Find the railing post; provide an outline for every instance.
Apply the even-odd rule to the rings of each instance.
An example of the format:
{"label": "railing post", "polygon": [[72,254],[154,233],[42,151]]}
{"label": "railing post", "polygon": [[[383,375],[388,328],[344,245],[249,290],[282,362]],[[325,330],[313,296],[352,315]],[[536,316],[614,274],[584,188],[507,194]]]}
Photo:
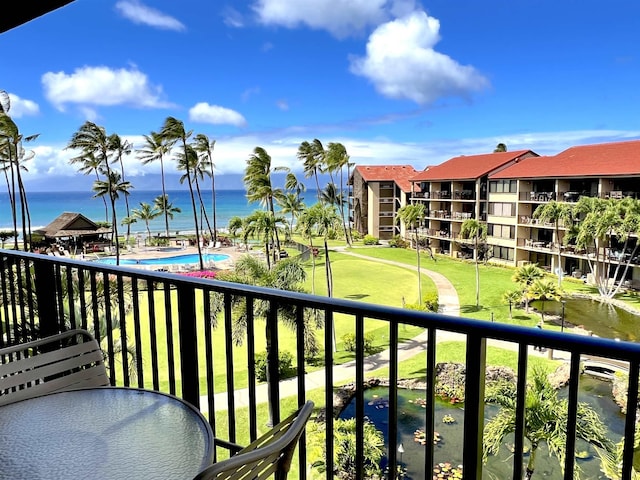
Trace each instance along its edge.
{"label": "railing post", "polygon": [[466,360],[465,403],[463,466],[464,478],[482,479],[482,455],[484,416],[484,397],[486,354],[486,338],[474,333],[467,335]]}
{"label": "railing post", "polygon": [[179,333],[182,398],[198,408],[200,407],[199,400],[199,382],[197,352],[197,338],[195,296],[193,288],[186,285],[177,285],[178,307],[178,317]]}
{"label": "railing post", "polygon": [[279,386],[279,357],[277,316],[278,312],[278,305],[275,301],[271,301],[266,316],[266,333],[267,355],[267,381],[269,404],[269,420],[270,425],[276,425],[280,420],[280,407],[279,403],[280,399]]}
{"label": "railing post", "polygon": [[41,336],[45,337],[59,333],[59,326],[60,322],[57,315],[57,310],[55,290],[52,286],[56,284],[55,279],[54,263],[35,261],[33,263],[35,292],[39,322],[39,331]]}

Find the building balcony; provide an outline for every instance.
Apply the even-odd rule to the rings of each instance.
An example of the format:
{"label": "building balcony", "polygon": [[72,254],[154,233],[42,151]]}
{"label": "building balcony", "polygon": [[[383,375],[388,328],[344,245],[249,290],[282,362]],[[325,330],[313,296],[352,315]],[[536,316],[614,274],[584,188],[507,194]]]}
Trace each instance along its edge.
{"label": "building balcony", "polygon": [[[466,348],[465,411],[461,441],[463,478],[483,479],[482,442],[487,345],[499,342],[517,352],[517,395],[514,399],[516,417],[513,455],[509,459],[512,478],[522,478],[526,460],[524,426],[527,360],[534,344],[563,353],[570,366],[566,450],[576,452],[575,436],[578,428],[577,407],[580,361],[586,354],[624,362],[629,368],[629,397],[637,397],[640,355],[638,344],[515,326],[331,298],[164,273],[78,261],[43,255],[0,250],[0,347],[22,340],[31,332],[43,336],[78,327],[93,331],[104,351],[110,384],[150,389],[177,395],[205,413],[219,441],[216,445],[216,458],[226,458],[229,443],[248,444],[267,421],[267,411],[274,423],[311,397],[319,408],[324,401],[332,414],[336,387],[350,381],[355,402],[354,478],[364,478],[364,453],[368,448],[363,436],[365,380],[373,363],[387,366],[389,379],[385,460],[389,472],[396,472],[401,459],[398,426],[403,414],[398,401],[400,364],[408,352],[423,359],[425,383],[423,421],[426,438],[434,438],[435,376],[438,339],[455,334]],[[302,438],[293,461],[299,479],[308,479],[308,465],[325,461],[324,478],[333,479],[338,467],[334,464],[335,418],[321,409],[311,419],[325,423],[320,432],[327,458],[319,458],[318,448],[305,448],[308,436]],[[353,333],[355,349],[352,363],[339,365],[333,348],[333,321],[339,321],[342,329]],[[365,356],[365,322],[376,319],[388,340],[388,349],[374,357]],[[294,338],[293,364],[295,379],[281,382],[278,360],[284,333]],[[306,364],[305,342],[310,314],[323,320],[326,327],[314,330],[320,349],[318,363]],[[268,381],[259,381],[255,358],[266,346],[270,345],[266,368]],[[631,409],[625,420],[625,445],[633,445],[636,409]],[[418,326],[420,336],[408,346],[399,341],[401,329]],[[624,450],[622,464],[623,478],[630,478],[634,452],[632,447]],[[426,442],[420,464],[434,466],[434,442]],[[577,457],[567,454],[564,466],[565,478],[573,478]],[[432,479],[430,470],[421,478]]]}

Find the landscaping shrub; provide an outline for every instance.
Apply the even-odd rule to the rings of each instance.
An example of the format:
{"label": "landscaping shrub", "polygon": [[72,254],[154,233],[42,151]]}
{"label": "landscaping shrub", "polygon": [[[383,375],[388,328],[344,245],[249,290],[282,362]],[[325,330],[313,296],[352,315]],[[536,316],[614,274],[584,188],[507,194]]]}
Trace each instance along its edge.
{"label": "landscaping shrub", "polygon": [[409,242],[404,239],[401,235],[396,235],[389,241],[389,245],[392,247],[399,248],[408,248],[409,246]]}
{"label": "landscaping shrub", "polygon": [[[356,348],[356,339],[354,334],[350,333],[345,333],[342,337],[343,344],[346,351],[355,352]],[[368,333],[364,335],[364,342],[363,346],[365,354],[369,355],[374,352],[373,342],[374,338],[373,334]]]}
{"label": "landscaping shrub", "polygon": [[[279,375],[280,379],[288,378],[294,376],[296,371],[293,365],[293,357],[291,353],[286,351],[281,351],[279,354]],[[259,353],[255,357],[256,376],[259,381],[263,382],[267,380],[267,351]]]}
{"label": "landscaping shrub", "polygon": [[430,312],[437,312],[439,308],[439,298],[437,292],[429,292],[423,296],[422,304],[417,304],[413,303],[404,305],[405,308],[414,310]]}
{"label": "landscaping shrub", "polygon": [[363,241],[364,245],[377,245],[380,243],[379,242],[378,238],[368,234],[363,238]]}

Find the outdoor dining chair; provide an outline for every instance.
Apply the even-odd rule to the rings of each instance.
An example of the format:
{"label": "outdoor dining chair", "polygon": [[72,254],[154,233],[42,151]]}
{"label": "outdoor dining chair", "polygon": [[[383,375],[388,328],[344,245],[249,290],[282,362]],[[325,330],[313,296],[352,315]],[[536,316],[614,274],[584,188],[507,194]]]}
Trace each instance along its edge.
{"label": "outdoor dining chair", "polygon": [[18,344],[0,349],[0,406],[22,400],[56,392],[82,388],[107,386],[110,384],[107,376],[102,352],[96,340],[87,330],[74,329],[62,333],[40,339]]}
{"label": "outdoor dining chair", "polygon": [[314,407],[314,402],[308,401],[299,409],[290,416],[275,426],[264,435],[259,438],[230,458],[216,463],[199,473],[194,480],[262,480],[274,475],[276,480],[285,480],[289,472],[294,451]]}

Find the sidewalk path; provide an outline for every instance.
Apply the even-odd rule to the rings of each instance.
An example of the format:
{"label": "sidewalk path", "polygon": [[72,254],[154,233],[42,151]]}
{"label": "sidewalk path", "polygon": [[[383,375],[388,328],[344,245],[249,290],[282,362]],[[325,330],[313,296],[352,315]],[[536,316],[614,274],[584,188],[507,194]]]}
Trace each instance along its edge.
{"label": "sidewalk path", "polygon": [[[421,268],[421,274],[426,275],[433,280],[437,288],[440,306],[439,313],[454,316],[460,316],[460,306],[457,292],[452,284],[446,277],[439,273]],[[403,361],[426,351],[428,332],[426,331],[408,341],[398,345],[398,362]],[[355,360],[342,364],[333,366],[333,383],[344,383],[355,379]],[[388,367],[390,355],[389,349],[377,354],[369,356],[364,359],[364,373],[382,368]],[[367,260],[417,271],[417,267],[405,263],[371,257],[358,254],[341,247],[335,250],[343,254]],[[323,368],[305,375],[306,391],[325,387],[325,373]],[[298,390],[297,377],[280,381],[280,398],[296,395]],[[438,330],[436,339],[438,343],[445,341],[465,341],[465,335],[453,332]],[[235,404],[237,408],[245,407],[249,405],[248,389],[239,389],[234,392]],[[227,391],[215,395],[216,410],[227,410]],[[257,403],[267,402],[267,385],[263,383],[256,386]],[[489,340],[489,345],[517,351],[518,345],[513,343],[495,340]],[[200,400],[200,408],[204,413],[207,408],[207,397],[203,396]],[[534,350],[530,346],[529,353],[541,356],[546,355]]]}

